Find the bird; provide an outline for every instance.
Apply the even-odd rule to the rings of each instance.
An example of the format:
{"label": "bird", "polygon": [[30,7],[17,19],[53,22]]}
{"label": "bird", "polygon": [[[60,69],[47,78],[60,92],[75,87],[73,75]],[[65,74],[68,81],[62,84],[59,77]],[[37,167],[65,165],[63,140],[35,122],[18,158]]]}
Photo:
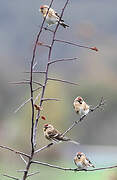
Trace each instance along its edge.
{"label": "bird", "polygon": [[95,168],[95,167],[91,162],[86,156],[83,152],[78,152],[74,158],[74,162],[75,164],[78,168],[78,170],[87,170],[88,167],[92,167]]}
{"label": "bird", "polygon": [[65,28],[70,26],[66,24],[65,24],[63,19],[60,20],[60,17],[58,13],[56,12],[51,8],[48,7],[50,6],[44,5],[42,7],[41,5],[39,10],[43,15],[43,17],[46,17],[46,21],[48,25],[57,24],[59,22],[60,25],[64,27]]}
{"label": "bird", "polygon": [[46,139],[55,143],[57,143],[67,141],[71,142],[75,144],[79,144],[79,143],[68,138],[63,135],[61,134],[63,133],[61,133],[50,124],[45,124],[43,129],[44,135]]}
{"label": "bird", "polygon": [[84,101],[82,97],[78,96],[74,101],[73,105],[76,112],[78,114],[81,116],[87,115],[89,113],[89,109],[90,109],[89,105],[87,105],[85,101]]}

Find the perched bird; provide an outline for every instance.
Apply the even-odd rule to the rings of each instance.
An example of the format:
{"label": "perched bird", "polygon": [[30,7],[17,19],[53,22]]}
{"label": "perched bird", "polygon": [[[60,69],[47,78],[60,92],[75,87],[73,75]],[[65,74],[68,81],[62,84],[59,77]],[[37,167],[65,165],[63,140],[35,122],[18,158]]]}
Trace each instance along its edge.
{"label": "perched bird", "polygon": [[87,170],[88,167],[92,167],[95,168],[95,167],[91,162],[86,156],[84,153],[80,152],[78,152],[74,158],[74,162],[76,166],[77,166],[79,170]]}
{"label": "perched bird", "polygon": [[[60,15],[59,17],[58,13],[56,13],[51,7],[50,10],[49,7],[50,6],[44,5],[40,7],[40,11],[43,15],[43,17],[46,17],[46,21],[48,25],[57,24],[59,21],[60,25],[61,25],[65,28],[70,26],[64,23],[64,20],[61,19],[60,21]],[[49,10],[49,11],[47,10],[49,9]],[[47,16],[45,15],[47,14]],[[47,13],[49,14],[46,13],[49,12]]]}
{"label": "perched bird", "polygon": [[79,143],[68,138],[62,135],[62,133],[61,133],[57,130],[50,124],[45,124],[43,130],[45,138],[49,140],[50,141],[57,142],[68,141],[76,144],[80,144]]}
{"label": "perched bird", "polygon": [[73,105],[76,112],[78,114],[81,116],[83,115],[87,115],[89,112],[89,105],[86,104],[82,97],[78,96],[74,101]]}

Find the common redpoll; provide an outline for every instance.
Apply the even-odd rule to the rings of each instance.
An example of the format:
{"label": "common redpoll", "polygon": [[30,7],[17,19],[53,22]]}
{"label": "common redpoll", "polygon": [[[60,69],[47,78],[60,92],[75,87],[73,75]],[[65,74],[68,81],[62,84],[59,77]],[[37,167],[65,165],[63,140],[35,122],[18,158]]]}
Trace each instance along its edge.
{"label": "common redpoll", "polygon": [[78,152],[74,158],[74,162],[76,166],[77,166],[79,170],[84,170],[82,169],[87,170],[88,167],[92,167],[95,168],[95,167],[91,162],[86,156],[84,153],[80,152]]}
{"label": "common redpoll", "polygon": [[81,116],[83,115],[87,115],[89,112],[89,105],[86,104],[82,97],[78,96],[74,101],[73,105],[76,112],[78,114]]}
{"label": "common redpoll", "polygon": [[[46,17],[46,21],[48,25],[56,24],[59,22],[60,24],[61,25],[65,28],[70,26],[66,24],[65,25],[64,20],[61,19],[61,20],[60,19],[60,17],[57,12],[55,12],[51,7],[50,10],[49,7],[50,6],[44,5],[40,7],[40,11],[43,15],[43,17]],[[49,10],[49,11],[47,10],[49,9]],[[47,16],[45,15],[47,14]],[[61,22],[58,21],[60,20],[60,21]],[[49,12],[47,13],[49,14],[46,13]]]}
{"label": "common redpoll", "polygon": [[67,141],[77,144],[79,144],[79,143],[68,138],[62,135],[62,133],[61,133],[57,130],[50,124],[45,124],[43,129],[45,138],[49,140],[50,141],[56,142]]}

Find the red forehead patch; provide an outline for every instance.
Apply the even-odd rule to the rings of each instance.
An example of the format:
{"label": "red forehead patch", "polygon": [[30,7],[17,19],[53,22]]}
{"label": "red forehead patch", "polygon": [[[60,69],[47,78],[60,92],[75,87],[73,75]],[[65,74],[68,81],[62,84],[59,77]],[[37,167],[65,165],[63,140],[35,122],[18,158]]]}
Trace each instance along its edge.
{"label": "red forehead patch", "polygon": [[76,97],[78,98],[76,99],[81,101],[83,99],[80,97]]}
{"label": "red forehead patch", "polygon": [[81,152],[77,152],[77,154],[83,154]]}
{"label": "red forehead patch", "polygon": [[44,8],[42,7],[44,6],[40,6],[40,9]]}

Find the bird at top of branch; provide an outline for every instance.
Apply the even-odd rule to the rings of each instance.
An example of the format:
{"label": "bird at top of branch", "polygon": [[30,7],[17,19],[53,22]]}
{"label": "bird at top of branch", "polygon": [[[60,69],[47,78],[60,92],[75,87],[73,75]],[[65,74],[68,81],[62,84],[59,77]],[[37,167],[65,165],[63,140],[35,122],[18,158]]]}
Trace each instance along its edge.
{"label": "bird at top of branch", "polygon": [[45,124],[43,129],[44,135],[47,140],[52,141],[55,143],[64,142],[64,141],[68,141],[75,144],[79,144],[79,143],[68,138],[62,135],[62,133],[61,133],[50,124]]}
{"label": "bird at top of branch", "polygon": [[[64,27],[65,28],[70,26],[66,24],[65,24],[63,19],[60,20],[60,17],[57,12],[56,12],[51,8],[50,7],[49,12],[48,10],[49,6],[45,5],[42,6],[41,5],[39,10],[43,15],[43,17],[46,17],[46,21],[48,25],[57,24],[59,22],[60,25]],[[48,12],[48,14],[46,13]]]}
{"label": "bird at top of branch", "polygon": [[89,112],[89,107],[90,109],[89,105],[87,105],[85,101],[84,101],[82,97],[78,96],[74,101],[73,105],[76,112],[78,114],[81,116],[87,115]]}
{"label": "bird at top of branch", "polygon": [[78,152],[74,158],[74,162],[76,166],[77,166],[79,170],[87,170],[88,167],[92,167],[95,168],[95,167],[91,162],[86,156],[84,153],[80,152]]}

